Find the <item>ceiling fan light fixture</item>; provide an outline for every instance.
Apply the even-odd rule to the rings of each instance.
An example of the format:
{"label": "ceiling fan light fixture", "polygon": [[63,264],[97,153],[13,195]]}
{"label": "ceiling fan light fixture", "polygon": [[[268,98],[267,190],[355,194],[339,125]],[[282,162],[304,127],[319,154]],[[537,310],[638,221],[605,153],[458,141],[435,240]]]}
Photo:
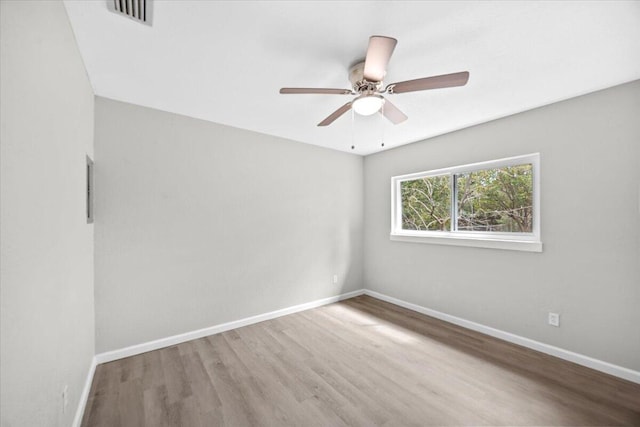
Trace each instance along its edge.
{"label": "ceiling fan light fixture", "polygon": [[353,102],[352,107],[355,112],[361,115],[367,116],[374,114],[379,111],[382,106],[384,102],[384,98],[382,96],[374,94],[366,94],[356,98]]}

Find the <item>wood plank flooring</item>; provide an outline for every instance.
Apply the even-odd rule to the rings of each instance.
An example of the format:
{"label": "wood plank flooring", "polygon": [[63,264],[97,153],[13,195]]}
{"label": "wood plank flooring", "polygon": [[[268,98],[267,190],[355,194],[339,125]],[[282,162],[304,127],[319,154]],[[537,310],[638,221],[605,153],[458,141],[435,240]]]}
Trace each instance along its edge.
{"label": "wood plank flooring", "polygon": [[557,425],[640,425],[640,385],[632,383],[407,310],[364,295],[337,303],[97,366],[82,426],[298,426]]}

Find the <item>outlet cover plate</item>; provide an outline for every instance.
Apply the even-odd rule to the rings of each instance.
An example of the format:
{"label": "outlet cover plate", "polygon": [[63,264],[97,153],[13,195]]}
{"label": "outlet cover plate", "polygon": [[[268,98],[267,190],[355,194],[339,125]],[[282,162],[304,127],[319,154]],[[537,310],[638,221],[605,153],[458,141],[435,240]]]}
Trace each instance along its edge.
{"label": "outlet cover plate", "polygon": [[556,313],[549,312],[548,315],[548,324],[555,327],[559,327],[560,325],[560,314]]}

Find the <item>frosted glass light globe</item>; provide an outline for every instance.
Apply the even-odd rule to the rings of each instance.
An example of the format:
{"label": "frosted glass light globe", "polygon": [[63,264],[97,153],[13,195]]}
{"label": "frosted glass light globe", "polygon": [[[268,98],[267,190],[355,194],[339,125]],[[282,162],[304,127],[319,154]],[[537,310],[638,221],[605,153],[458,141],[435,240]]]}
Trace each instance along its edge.
{"label": "frosted glass light globe", "polygon": [[379,111],[384,101],[381,95],[367,95],[359,97],[353,102],[352,107],[356,113],[366,116],[371,115]]}

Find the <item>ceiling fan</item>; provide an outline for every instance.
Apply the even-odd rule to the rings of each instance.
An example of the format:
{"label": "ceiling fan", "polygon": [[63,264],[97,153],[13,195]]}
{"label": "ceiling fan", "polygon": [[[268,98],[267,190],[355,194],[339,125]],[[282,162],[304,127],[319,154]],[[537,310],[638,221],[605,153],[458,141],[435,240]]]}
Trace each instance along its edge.
{"label": "ceiling fan", "polygon": [[318,124],[318,126],[327,126],[352,108],[357,113],[363,115],[372,115],[379,111],[394,124],[398,124],[409,118],[382,95],[411,92],[424,90],[463,86],[467,83],[470,73],[466,71],[388,84],[383,90],[383,79],[386,73],[386,68],[397,42],[394,38],[382,36],[371,36],[365,59],[352,66],[349,71],[349,79],[354,89],[300,88],[280,88],[280,94],[316,94],[359,95],[354,99],[346,103]]}

